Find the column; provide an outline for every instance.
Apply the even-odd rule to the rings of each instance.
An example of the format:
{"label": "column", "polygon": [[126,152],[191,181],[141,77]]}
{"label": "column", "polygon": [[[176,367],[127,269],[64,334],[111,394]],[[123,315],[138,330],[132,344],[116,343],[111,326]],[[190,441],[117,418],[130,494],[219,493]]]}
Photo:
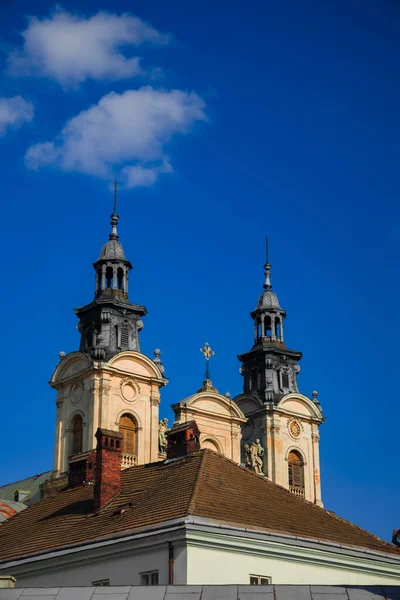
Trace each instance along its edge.
{"label": "column", "polygon": [[105,289],[106,285],[105,276],[106,278],[106,266],[104,263],[102,266],[102,272],[101,285],[101,289]]}
{"label": "column", "polygon": [[125,275],[124,276],[124,290],[128,295],[128,287],[129,273],[128,268],[125,268],[124,271]]}
{"label": "column", "polygon": [[280,335],[280,341],[282,342],[284,341],[283,330],[283,319],[284,318],[280,317],[280,330],[281,328]]}
{"label": "column", "polygon": [[271,338],[274,342],[276,339],[275,320],[275,316],[273,315],[271,315]]}
{"label": "column", "polygon": [[254,343],[256,344],[258,340],[258,326],[257,319],[255,319],[254,324]]}
{"label": "column", "polygon": [[117,289],[117,271],[118,267],[115,265],[113,265],[113,289]]}
{"label": "column", "polygon": [[321,494],[320,468],[319,451],[319,440],[320,438],[318,430],[318,425],[314,424],[312,426],[312,432],[311,436],[312,442],[313,471],[314,496],[313,501],[319,506],[323,507],[323,504]]}
{"label": "column", "polygon": [[261,336],[264,337],[265,337],[265,315],[263,314],[262,313],[260,318],[261,320]]}

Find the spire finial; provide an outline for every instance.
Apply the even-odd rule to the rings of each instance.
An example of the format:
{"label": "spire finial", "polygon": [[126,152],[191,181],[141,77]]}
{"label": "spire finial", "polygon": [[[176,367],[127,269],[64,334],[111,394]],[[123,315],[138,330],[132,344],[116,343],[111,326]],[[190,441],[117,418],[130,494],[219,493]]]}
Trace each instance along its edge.
{"label": "spire finial", "polygon": [[270,290],[272,287],[270,280],[270,276],[271,266],[269,263],[268,256],[268,238],[266,235],[266,262],[264,266],[265,280],[264,286],[263,286],[265,290]]}
{"label": "spire finial", "polygon": [[109,237],[111,241],[112,240],[118,240],[119,236],[117,230],[117,226],[119,217],[117,213],[116,214],[117,198],[117,181],[118,180],[114,179],[114,200],[113,213],[111,216],[111,221],[112,231]]}

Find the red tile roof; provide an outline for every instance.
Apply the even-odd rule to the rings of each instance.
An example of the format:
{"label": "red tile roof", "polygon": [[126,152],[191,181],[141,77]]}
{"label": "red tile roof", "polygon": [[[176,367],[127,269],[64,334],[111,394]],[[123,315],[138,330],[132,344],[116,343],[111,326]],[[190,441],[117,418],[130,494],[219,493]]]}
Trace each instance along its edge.
{"label": "red tile roof", "polygon": [[66,546],[94,541],[112,535],[121,534],[169,520],[192,515],[220,520],[233,524],[301,537],[329,541],[343,545],[396,554],[400,555],[399,549],[356,526],[311,503],[296,497],[285,489],[257,475],[214,452],[206,449],[178,460],[148,464],[129,468],[121,472],[121,492],[97,515],[93,515],[93,485],[83,485],[76,488],[66,489],[36,504],[0,525],[0,561],[56,549]]}

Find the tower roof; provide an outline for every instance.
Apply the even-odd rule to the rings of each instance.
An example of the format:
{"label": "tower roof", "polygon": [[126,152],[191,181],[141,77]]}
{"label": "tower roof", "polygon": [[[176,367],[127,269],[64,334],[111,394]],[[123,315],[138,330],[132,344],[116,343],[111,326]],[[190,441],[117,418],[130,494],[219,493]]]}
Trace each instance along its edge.
{"label": "tower roof", "polygon": [[274,291],[272,293],[272,286],[270,277],[271,271],[271,265],[268,259],[268,238],[266,238],[266,262],[264,268],[265,281],[263,285],[264,291],[259,297],[257,305],[254,312],[259,311],[263,311],[267,312],[270,310],[276,309],[279,311],[284,312],[280,306],[278,298]]}
{"label": "tower roof", "polygon": [[110,222],[112,229],[109,235],[109,240],[102,248],[100,255],[95,264],[101,261],[124,261],[130,264],[126,259],[122,245],[119,241],[119,235],[117,229],[119,218],[119,216],[116,211],[117,191],[117,181],[114,179],[114,207],[113,212],[110,216],[112,222]]}
{"label": "tower roof", "polygon": [[257,305],[256,309],[266,309],[277,308],[282,310],[279,304],[279,301],[276,294],[269,289],[263,292],[260,296]]}
{"label": "tower roof", "polygon": [[110,239],[102,248],[98,261],[103,260],[126,260],[123,249],[122,244],[118,240],[114,239]]}

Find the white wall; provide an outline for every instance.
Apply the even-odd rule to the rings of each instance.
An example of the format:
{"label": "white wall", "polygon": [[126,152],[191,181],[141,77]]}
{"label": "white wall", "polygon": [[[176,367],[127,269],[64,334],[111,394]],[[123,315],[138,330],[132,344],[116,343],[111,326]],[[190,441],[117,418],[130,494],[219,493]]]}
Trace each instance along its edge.
{"label": "white wall", "polygon": [[230,551],[188,546],[188,561],[187,584],[250,584],[250,574],[270,576],[273,584],[310,584],[333,585],[337,584],[360,585],[377,585],[381,584],[400,585],[400,569],[397,577],[380,576],[372,573],[358,573],[354,570],[349,570],[292,561]]}
{"label": "white wall", "polygon": [[[35,572],[32,572],[32,565],[9,570],[17,579],[16,587],[31,587],[88,586],[94,581],[104,579],[110,579],[110,585],[140,585],[140,572],[159,570],[159,585],[168,585],[169,570],[168,559],[168,545],[164,547],[156,549],[147,549],[139,552],[133,551],[113,557],[110,549],[110,557],[101,556],[94,558],[88,556],[72,565],[58,563],[51,568],[44,564],[38,569],[39,564],[35,565]],[[174,551],[175,556],[174,573],[175,584],[186,584],[186,551],[184,546],[175,546]]]}

